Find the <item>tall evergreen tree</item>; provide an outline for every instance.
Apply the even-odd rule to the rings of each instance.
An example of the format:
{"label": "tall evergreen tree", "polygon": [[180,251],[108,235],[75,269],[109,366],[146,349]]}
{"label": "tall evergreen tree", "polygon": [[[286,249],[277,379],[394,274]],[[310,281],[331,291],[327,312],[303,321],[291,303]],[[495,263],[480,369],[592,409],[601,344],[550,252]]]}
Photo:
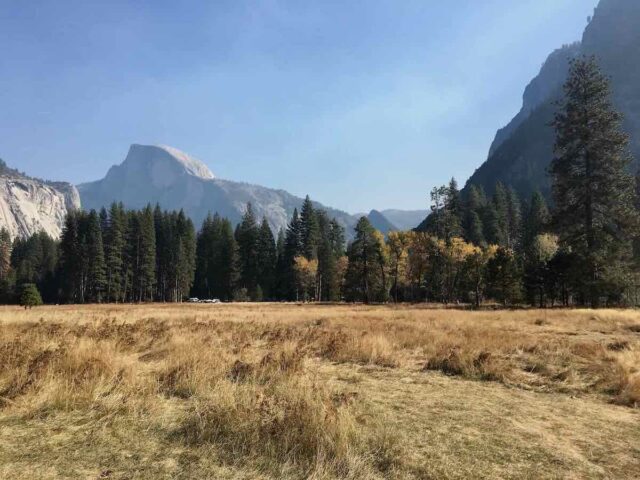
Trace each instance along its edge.
{"label": "tall evergreen tree", "polygon": [[438,238],[444,239],[448,244],[453,238],[462,236],[462,204],[456,180],[452,178],[449,184],[434,188],[431,192],[431,215],[427,222],[427,231]]}
{"label": "tall evergreen tree", "polygon": [[493,232],[493,241],[492,243],[509,248],[509,202],[507,189],[505,187],[501,182],[497,182],[492,200],[492,204],[495,211],[495,223],[491,225]]}
{"label": "tall evergreen tree", "polygon": [[217,276],[215,295],[224,300],[231,300],[239,277],[239,271],[238,248],[234,236],[232,226],[229,220],[225,218],[220,220],[219,227],[219,240],[217,243],[217,252],[213,266]]}
{"label": "tall evergreen tree", "polygon": [[287,273],[287,267],[285,251],[285,234],[284,229],[281,228],[278,233],[276,244],[276,251],[277,257],[275,273],[275,282],[273,295],[276,300],[288,299],[286,293],[287,287],[286,277]]}
{"label": "tall evergreen tree", "polygon": [[486,245],[486,241],[484,233],[484,227],[481,216],[486,206],[486,199],[483,192],[475,185],[471,185],[468,191],[464,207],[463,220],[463,227],[465,240],[477,246],[482,246]]}
{"label": "tall evergreen tree", "polygon": [[507,247],[518,251],[521,246],[522,238],[522,223],[521,202],[515,190],[511,186],[507,190],[507,214],[506,243]]}
{"label": "tall evergreen tree", "polygon": [[462,226],[463,210],[463,204],[457,182],[453,176],[448,184],[446,202],[445,238],[451,239],[457,237],[461,237],[463,234]]}
{"label": "tall evergreen tree", "polygon": [[546,232],[549,227],[550,218],[548,208],[545,199],[539,191],[534,191],[529,202],[527,210],[524,218],[523,233],[523,249],[526,255],[526,250],[530,247],[537,236]]}
{"label": "tall evergreen tree", "polygon": [[347,288],[349,299],[362,301],[366,303],[383,299],[386,287],[383,275],[384,257],[381,248],[381,239],[377,232],[366,217],[361,217],[355,228],[356,237],[348,247],[347,254],[349,261],[347,273]]}
{"label": "tall evergreen tree", "polygon": [[119,302],[123,300],[123,274],[126,233],[126,215],[122,204],[113,203],[110,207],[104,242],[105,254],[105,268],[106,284],[105,293],[108,301]]}
{"label": "tall evergreen tree", "polygon": [[258,246],[260,233],[253,210],[252,205],[248,202],[246,210],[238,227],[235,234],[238,247],[240,266],[240,287],[247,289],[249,296],[253,298],[257,290],[259,273],[258,258]]}
{"label": "tall evergreen tree", "polygon": [[99,212],[99,223],[103,240],[104,241],[108,228],[109,222],[109,215],[107,209],[104,207],[102,207]]}
{"label": "tall evergreen tree", "polygon": [[275,288],[275,275],[277,259],[276,244],[270,227],[265,216],[263,219],[259,232],[257,252],[258,258],[258,284],[261,287],[263,299],[272,299],[275,295],[274,286]]}
{"label": "tall evergreen tree", "polygon": [[81,249],[79,229],[79,218],[80,212],[72,211],[67,214],[61,237],[60,257],[60,272],[62,296],[62,300],[72,303],[81,303],[84,299],[82,293],[82,265],[83,261],[82,257],[83,253]]}
{"label": "tall evergreen tree", "polygon": [[154,214],[153,209],[149,205],[139,212],[129,212],[128,244],[127,255],[128,273],[130,284],[127,290],[129,297],[132,301],[144,302],[153,300],[154,288],[156,280],[156,244]]}
{"label": "tall evergreen tree", "polygon": [[179,302],[188,296],[194,282],[194,277],[196,265],[196,238],[194,226],[192,222],[185,214],[182,209],[174,217],[174,231],[172,244],[175,252],[175,262],[173,266],[172,279],[172,289],[171,300]]}
{"label": "tall evergreen tree", "polygon": [[232,300],[235,287],[238,279],[237,274],[238,263],[237,254],[237,248],[231,224],[228,219],[223,219],[216,213],[213,217],[209,215],[204,222],[197,239],[196,263],[197,263],[194,288],[195,295],[201,298],[218,298],[225,301]]}
{"label": "tall evergreen tree", "polygon": [[504,245],[504,236],[503,223],[502,223],[498,212],[493,201],[492,202],[488,202],[483,211],[482,223],[484,227],[484,233],[483,235],[487,243],[493,245]]}
{"label": "tall evergreen tree", "polygon": [[299,300],[299,294],[294,265],[296,257],[304,254],[303,237],[303,231],[302,226],[297,209],[294,209],[293,215],[288,227],[285,235],[283,261],[283,275],[281,287],[281,294],[284,299],[289,300]]}
{"label": "tall evergreen tree", "polygon": [[316,212],[308,195],[307,194],[301,208],[300,217],[300,222],[302,242],[303,252],[304,256],[309,260],[317,258],[318,248],[320,240],[320,232]]}
{"label": "tall evergreen tree", "polygon": [[340,258],[344,253],[344,233],[342,228],[335,220],[330,220],[325,211],[316,211],[320,235],[318,247],[318,277],[316,282],[317,288],[317,293],[316,297],[318,300],[333,301],[340,299],[340,279],[338,273],[338,262]]}
{"label": "tall evergreen tree", "polygon": [[86,219],[86,238],[84,242],[87,268],[87,300],[100,303],[102,301],[106,285],[105,268],[105,262],[100,219],[95,210],[91,210]]}
{"label": "tall evergreen tree", "polygon": [[194,285],[192,291],[195,296],[202,298],[211,298],[212,294],[212,288],[215,281],[215,274],[212,269],[212,263],[215,252],[215,244],[216,240],[215,233],[214,220],[210,212],[205,219],[197,235],[196,246],[196,267]]}
{"label": "tall evergreen tree", "polygon": [[577,287],[580,299],[594,307],[600,306],[603,297],[618,299],[624,287],[624,273],[629,262],[632,235],[637,227],[637,213],[634,208],[635,195],[633,179],[627,171],[630,161],[628,150],[628,136],[622,131],[620,114],[611,105],[609,83],[592,56],[572,61],[568,78],[564,86],[564,97],[553,122],[556,132],[555,155],[550,168],[555,205],[553,219],[563,247],[569,247],[578,260],[574,267],[580,270]]}
{"label": "tall evergreen tree", "polygon": [[489,294],[504,305],[514,304],[520,301],[522,292],[521,275],[517,259],[513,251],[504,247],[499,247],[494,257],[489,260],[487,267],[487,279]]}

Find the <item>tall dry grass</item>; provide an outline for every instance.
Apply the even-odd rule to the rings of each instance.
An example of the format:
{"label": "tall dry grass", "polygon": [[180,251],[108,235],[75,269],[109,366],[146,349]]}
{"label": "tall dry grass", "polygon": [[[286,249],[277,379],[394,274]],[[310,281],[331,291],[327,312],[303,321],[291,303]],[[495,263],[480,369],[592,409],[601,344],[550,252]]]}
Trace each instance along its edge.
{"label": "tall dry grass", "polygon": [[232,463],[248,461],[268,471],[296,473],[304,476],[354,478],[377,475],[381,468],[375,457],[386,455],[394,448],[383,431],[378,442],[375,424],[365,431],[359,422],[351,399],[333,391],[317,379],[307,362],[309,351],[297,341],[266,339],[271,329],[256,325],[225,322],[213,324],[190,319],[165,320],[135,319],[120,320],[95,318],[84,322],[5,322],[0,337],[0,408],[13,410],[27,418],[45,417],[58,411],[90,411],[99,416],[154,415],[176,403],[171,440],[189,446],[214,445],[222,461]]}
{"label": "tall dry grass", "polygon": [[600,396],[605,400],[632,407],[640,405],[640,315],[631,311],[569,311],[469,312],[420,308],[268,305],[167,306],[127,306],[49,307],[29,312],[7,308],[0,309],[0,408],[30,418],[47,416],[59,411],[87,411],[99,417],[124,416],[148,418],[173,417],[169,441],[187,446],[212,446],[224,463],[248,462],[281,476],[328,478],[373,478],[402,470],[402,440],[387,424],[362,414],[357,393],[336,389],[320,379],[315,369],[317,362],[349,363],[384,369],[402,368],[502,383],[525,389]]}

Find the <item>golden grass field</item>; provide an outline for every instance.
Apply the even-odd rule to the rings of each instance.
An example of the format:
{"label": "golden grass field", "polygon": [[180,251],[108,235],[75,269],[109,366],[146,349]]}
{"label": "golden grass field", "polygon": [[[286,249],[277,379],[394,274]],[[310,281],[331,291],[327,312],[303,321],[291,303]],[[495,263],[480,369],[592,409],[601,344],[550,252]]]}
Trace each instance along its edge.
{"label": "golden grass field", "polygon": [[370,306],[266,304],[212,305],[52,306],[28,310],[0,307],[0,479],[142,479],[409,478],[432,479],[507,478],[632,479],[640,476],[640,313],[636,311],[547,310],[473,312],[416,306]]}

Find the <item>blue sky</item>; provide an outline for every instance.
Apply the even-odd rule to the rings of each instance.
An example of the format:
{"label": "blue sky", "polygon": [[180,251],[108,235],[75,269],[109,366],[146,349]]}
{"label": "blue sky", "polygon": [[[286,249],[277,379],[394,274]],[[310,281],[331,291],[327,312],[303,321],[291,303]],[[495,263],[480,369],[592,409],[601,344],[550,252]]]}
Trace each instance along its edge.
{"label": "blue sky", "polygon": [[0,158],[31,175],[77,183],[102,178],[111,165],[123,161],[130,143],[169,144],[205,161],[217,176],[284,189],[351,212],[388,208],[426,208],[429,189],[455,175],[461,184],[483,162],[496,130],[508,122],[520,107],[523,90],[552,49],[579,39],[597,0],[366,0],[144,1],[0,0]]}

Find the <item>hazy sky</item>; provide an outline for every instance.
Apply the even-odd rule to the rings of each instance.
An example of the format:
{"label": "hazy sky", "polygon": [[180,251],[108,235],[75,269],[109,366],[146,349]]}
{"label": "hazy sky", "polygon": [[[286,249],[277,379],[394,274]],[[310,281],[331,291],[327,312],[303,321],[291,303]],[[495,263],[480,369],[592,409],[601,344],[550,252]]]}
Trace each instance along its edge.
{"label": "hazy sky", "polygon": [[379,208],[426,208],[428,191],[454,175],[462,184],[485,159],[496,129],[507,123],[520,107],[523,90],[552,49],[579,39],[597,0],[380,0],[132,1],[0,0],[0,158],[31,175],[77,183],[102,178],[111,165],[122,162],[131,143],[169,144],[203,160],[217,176],[285,189],[352,212]]}

